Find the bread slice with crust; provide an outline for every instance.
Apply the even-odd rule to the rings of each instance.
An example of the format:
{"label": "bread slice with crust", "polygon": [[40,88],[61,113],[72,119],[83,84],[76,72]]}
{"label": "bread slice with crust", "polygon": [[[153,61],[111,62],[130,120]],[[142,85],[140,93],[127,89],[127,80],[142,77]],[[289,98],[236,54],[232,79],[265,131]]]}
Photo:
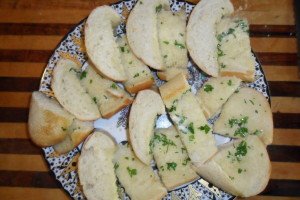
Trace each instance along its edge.
{"label": "bread slice with crust", "polygon": [[114,170],[113,160],[114,154],[116,150],[116,146],[114,142],[110,137],[105,134],[101,132],[95,132],[88,137],[84,144],[82,148],[81,154],[78,161],[78,173],[81,186],[82,184],[83,191],[88,200],[119,200],[117,191],[116,178]]}
{"label": "bread slice with crust", "polygon": [[187,150],[188,154],[191,159],[193,163],[203,163],[210,158],[217,152],[217,148],[214,137],[212,133],[212,127],[207,121],[200,106],[195,97],[192,93],[189,85],[184,75],[181,73],[176,76],[168,82],[163,85],[159,88],[162,98],[167,108],[169,114],[176,127],[180,133],[180,137]]}
{"label": "bread slice with crust", "polygon": [[141,161],[147,165],[150,165],[151,159],[152,161],[153,156],[150,152],[150,142],[152,137],[154,133],[154,128],[157,116],[165,113],[165,109],[164,104],[159,94],[151,90],[143,90],[138,93],[132,105],[129,116],[129,135],[131,144],[136,155]]}
{"label": "bread slice with crust", "polygon": [[130,13],[126,25],[126,29],[128,41],[129,45],[136,56],[141,59],[145,63],[152,68],[159,70],[163,70],[165,68],[163,60],[161,54],[159,45],[158,34],[157,17],[157,13],[163,9],[170,10],[168,0],[139,0],[134,7]]}
{"label": "bread slice with crust", "polygon": [[32,141],[37,145],[41,147],[45,147],[53,145],[58,143],[64,140],[67,135],[66,131],[73,121],[74,118],[75,117],[62,108],[56,100],[48,97],[43,93],[35,90],[32,94],[30,105],[29,115],[28,122],[29,135]]}
{"label": "bread slice with crust", "polygon": [[147,89],[151,87],[154,81],[150,69],[133,54],[128,44],[126,36],[121,36],[123,37],[118,38],[117,42],[119,46],[121,54],[121,60],[125,70],[128,80],[123,83],[127,91],[131,93],[136,93],[141,90]]}
{"label": "bread slice with crust", "polygon": [[200,90],[198,91],[197,96],[198,101],[200,104],[206,118],[210,118],[216,114],[220,110],[223,105],[228,99],[238,88],[240,86],[241,80],[235,77],[219,77],[217,78],[211,78],[206,82],[204,84]]}
{"label": "bread slice with crust", "polygon": [[232,14],[234,10],[233,6],[229,0],[201,0],[194,8],[189,18],[187,29],[187,47],[191,57],[198,67],[206,73],[212,76],[217,77],[219,74],[219,68],[217,50],[217,46],[218,42],[216,36],[216,24],[220,21],[222,17]]}
{"label": "bread slice with crust", "polygon": [[218,23],[216,31],[218,42],[218,50],[219,54],[218,61],[220,65],[220,76],[235,76],[245,81],[252,82],[255,78],[255,58],[252,53],[251,50],[249,34],[249,25],[247,20],[241,18],[235,17],[233,18],[229,17],[225,17]]}
{"label": "bread slice with crust", "polygon": [[85,32],[85,43],[86,49],[88,56],[93,63],[100,72],[105,76],[113,80],[118,81],[123,81],[127,80],[126,74],[123,66],[121,62],[121,57],[120,52],[113,33],[114,28],[121,22],[121,18],[115,10],[108,6],[104,5],[96,8],[91,12],[86,22],[84,30]]}
{"label": "bread slice with crust", "polygon": [[199,175],[211,183],[225,191],[241,197],[247,197],[256,195],[263,191],[269,181],[271,170],[270,160],[265,146],[257,136],[249,136],[243,140],[236,140],[228,144],[223,145],[215,156],[204,164],[195,166],[195,168]]}
{"label": "bread slice with crust", "polygon": [[178,131],[176,130],[174,126],[172,126],[166,129],[156,129],[155,134],[152,140],[151,146],[153,150],[154,159],[155,159],[159,173],[163,183],[169,191],[172,190],[181,185],[199,178],[195,171],[192,169],[190,159],[188,156],[187,152],[180,139]]}
{"label": "bread slice with crust", "polygon": [[186,14],[184,10],[174,13],[172,11],[163,9],[157,14],[158,36],[161,53],[166,69],[163,71],[157,73],[160,79],[169,80],[176,75],[180,73],[188,74],[187,65],[188,67],[188,60],[186,44]]}
{"label": "bread slice with crust", "polygon": [[104,78],[96,72],[93,66],[89,65],[84,71],[85,77],[80,80],[81,83],[93,100],[99,109],[103,118],[108,118],[112,116],[119,111],[128,105],[132,103],[133,100],[131,96],[121,88],[114,82],[110,80]]}
{"label": "bread slice with crust", "polygon": [[53,91],[56,98],[61,105],[78,119],[83,120],[92,121],[90,120],[95,120],[101,117],[97,106],[81,84],[79,80],[84,78],[84,74],[81,73],[80,68],[76,63],[70,60],[64,59],[60,59],[57,63],[53,71],[53,75],[51,85]]}
{"label": "bread slice with crust", "polygon": [[273,123],[272,112],[269,104],[266,98],[259,92],[254,89],[245,87],[239,90],[239,92],[232,95],[222,109],[220,117],[217,120],[214,125],[214,132],[223,135],[235,138],[243,138],[249,135],[256,135],[267,145],[272,143],[273,137]]}
{"label": "bread slice with crust", "polygon": [[126,193],[129,195],[132,200],[159,200],[163,198],[167,194],[167,190],[163,186],[157,174],[155,174],[150,165],[146,165],[139,160],[135,155],[132,150],[130,145],[122,145],[120,144],[118,149],[115,155],[114,161],[116,174],[121,184],[125,189]]}
{"label": "bread slice with crust", "polygon": [[85,139],[93,130],[94,129],[93,122],[90,122],[86,121],[86,122],[75,119],[74,120],[70,127],[68,127],[67,131],[66,129],[67,135],[63,141],[59,143],[54,145],[53,147],[56,153],[60,154],[64,154],[67,153],[76,147],[83,141],[85,140]]}

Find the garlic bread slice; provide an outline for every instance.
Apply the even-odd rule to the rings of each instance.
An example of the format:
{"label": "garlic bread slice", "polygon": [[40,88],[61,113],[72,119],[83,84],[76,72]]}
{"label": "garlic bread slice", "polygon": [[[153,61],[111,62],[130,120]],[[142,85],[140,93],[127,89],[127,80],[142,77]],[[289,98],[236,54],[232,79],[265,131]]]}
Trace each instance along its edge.
{"label": "garlic bread slice", "polygon": [[118,197],[116,181],[116,176],[114,170],[114,166],[113,162],[114,154],[116,150],[116,146],[114,142],[110,137],[105,134],[101,132],[95,132],[88,137],[82,148],[81,154],[78,161],[78,172],[80,183],[83,189],[85,196],[90,200],[118,200]]}
{"label": "garlic bread slice", "polygon": [[172,190],[181,185],[199,178],[195,171],[192,169],[190,159],[187,154],[186,149],[183,145],[180,139],[179,133],[177,131],[174,126],[164,129],[156,129],[151,144],[151,146],[156,164],[161,178],[163,183],[168,190],[168,191]]}
{"label": "garlic bread slice", "polygon": [[125,189],[126,193],[129,195],[132,200],[159,200],[163,198],[167,194],[167,190],[163,186],[157,174],[155,174],[150,165],[146,165],[139,160],[135,155],[132,150],[130,145],[122,145],[120,144],[114,158],[115,168],[116,174],[121,184]]}
{"label": "garlic bread slice", "polygon": [[198,91],[197,98],[203,110],[204,114],[207,119],[210,118],[216,114],[220,110],[222,106],[228,99],[238,88],[240,86],[241,80],[235,77],[218,77],[216,78],[211,78],[206,82],[204,84],[200,90]]}
{"label": "garlic bread slice", "polygon": [[129,135],[131,144],[136,155],[144,164],[149,165],[153,157],[150,153],[150,148],[149,144],[154,133],[154,128],[157,116],[165,113],[165,108],[162,100],[159,94],[151,90],[143,90],[138,93],[132,105],[129,116]]}
{"label": "garlic bread slice", "polygon": [[273,137],[273,123],[272,112],[269,104],[266,98],[259,92],[254,89],[245,87],[239,90],[239,92],[232,95],[227,102],[223,107],[220,117],[217,120],[214,125],[214,132],[222,135],[231,137],[236,138],[244,138],[250,135],[256,135],[267,145],[272,143]]}
{"label": "garlic bread slice", "polygon": [[195,168],[199,175],[211,183],[231,194],[243,197],[247,197],[256,195],[263,191],[269,181],[271,169],[270,160],[265,146],[257,136],[249,136],[242,140],[237,140],[221,147],[218,153],[211,159],[202,165],[197,165]]}
{"label": "garlic bread slice", "polygon": [[95,120],[101,117],[97,106],[81,84],[80,81],[84,76],[84,72],[83,75],[80,70],[80,66],[79,66],[74,62],[70,60],[64,59],[60,59],[57,63],[53,71],[53,75],[51,85],[53,91],[56,98],[61,105],[78,119],[88,121]]}
{"label": "garlic bread slice", "polygon": [[100,72],[106,77],[115,81],[123,81],[127,80],[124,68],[121,62],[119,49],[114,36],[114,30],[121,21],[121,18],[116,11],[112,8],[108,6],[104,5],[96,8],[91,12],[86,22],[84,30],[85,34],[85,43],[86,49],[88,56],[93,63]]}
{"label": "garlic bread slice", "polygon": [[168,112],[170,116],[176,127],[180,133],[180,137],[183,143],[187,150],[188,154],[191,159],[192,163],[203,163],[213,156],[217,152],[217,148],[214,137],[212,133],[212,127],[207,121],[199,104],[195,97],[192,93],[189,85],[184,75],[181,73],[176,76],[168,82],[163,85],[159,88],[162,98],[166,106]]}

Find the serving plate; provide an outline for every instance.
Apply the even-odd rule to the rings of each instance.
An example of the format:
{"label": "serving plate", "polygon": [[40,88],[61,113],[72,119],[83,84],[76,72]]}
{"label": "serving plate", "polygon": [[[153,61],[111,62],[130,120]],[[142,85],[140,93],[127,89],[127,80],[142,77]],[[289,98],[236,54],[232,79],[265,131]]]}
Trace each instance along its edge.
{"label": "serving plate", "polygon": [[[61,58],[67,58],[72,60],[83,66],[87,64],[87,57],[83,41],[83,29],[85,22],[85,18],[75,26],[62,40],[55,50],[48,63],[42,76],[39,90],[45,93],[49,96],[54,96],[50,86],[53,69],[57,62]],[[51,170],[64,189],[68,192],[73,199],[85,199],[78,180],[77,167],[77,162],[81,149],[82,144],[65,155],[57,155],[54,151],[52,147],[43,148],[44,156],[48,163]],[[234,199],[235,197],[217,188],[200,178],[199,180],[183,185],[170,192],[164,199],[182,200],[187,199]],[[126,133],[127,121],[129,110],[128,106],[109,119],[100,119],[94,122],[94,128],[106,131],[112,135],[118,143],[127,141]],[[260,63],[255,55],[256,59],[256,65],[255,82],[242,85],[249,87],[254,88],[263,94],[266,98],[270,99],[269,88]],[[197,66],[190,60],[188,65],[189,73],[189,83],[192,87],[192,92],[196,92],[203,84],[207,80],[208,76],[199,70]],[[132,9],[137,0],[125,0],[111,5],[111,7],[124,17]],[[177,0],[170,0],[171,9],[175,12],[183,8],[188,16],[191,12],[194,6],[190,3]],[[156,125],[157,128],[165,128],[170,127],[171,123],[166,115],[163,115],[158,118]],[[230,141],[230,138],[223,137],[215,134],[215,138],[218,144],[222,144]],[[119,184],[118,188],[119,194],[122,199],[130,199],[126,194],[123,188]],[[124,34],[125,29],[125,25],[121,24],[117,29],[117,35]],[[156,85],[159,86],[165,82],[157,78],[155,71],[152,72],[155,78]],[[208,121],[212,124],[218,116],[217,115]]]}

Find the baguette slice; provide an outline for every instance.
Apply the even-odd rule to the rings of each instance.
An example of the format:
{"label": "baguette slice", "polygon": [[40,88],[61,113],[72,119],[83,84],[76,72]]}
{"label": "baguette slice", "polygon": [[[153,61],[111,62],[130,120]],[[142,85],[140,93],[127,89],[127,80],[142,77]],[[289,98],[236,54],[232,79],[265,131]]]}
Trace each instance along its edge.
{"label": "baguette slice", "polygon": [[60,59],[57,63],[53,71],[53,76],[51,85],[56,98],[62,106],[77,118],[81,120],[95,120],[101,117],[98,109],[96,104],[94,103],[92,99],[87,93],[80,83],[78,76],[80,73],[80,68],[77,64],[70,60],[64,59]]}
{"label": "baguette slice", "polygon": [[90,59],[99,71],[105,76],[113,80],[118,81],[123,81],[127,80],[124,68],[121,62],[119,49],[114,36],[114,28],[121,22],[121,18],[115,10],[110,7],[105,5],[95,8],[90,14],[86,22],[84,32],[85,30],[85,44],[88,55]]}
{"label": "baguette slice", "polygon": [[255,78],[255,58],[252,53],[251,50],[249,34],[249,25],[246,19],[224,17],[217,26],[217,30],[218,48],[219,53],[224,54],[221,56],[219,56],[218,61],[220,65],[220,76],[235,76],[245,81],[252,82]]}
{"label": "baguette slice", "polygon": [[94,129],[93,122],[86,122],[75,119],[74,120],[72,124],[68,129],[66,138],[61,142],[53,146],[54,149],[56,153],[60,154],[64,154],[67,153],[79,145],[93,130]]}
{"label": "baguette slice", "polygon": [[80,182],[83,188],[83,191],[88,200],[119,200],[117,191],[116,178],[114,171],[113,158],[116,150],[116,146],[112,139],[108,136],[101,132],[94,132],[85,142],[80,155],[78,163],[78,171]]}
{"label": "baguette slice", "polygon": [[151,90],[143,90],[138,93],[132,105],[129,117],[129,135],[131,144],[136,155],[141,161],[149,166],[153,156],[150,152],[150,148],[149,144],[154,133],[154,128],[157,116],[158,115],[165,114],[165,108],[162,100],[159,94]]}
{"label": "baguette slice", "polygon": [[269,157],[265,146],[257,136],[250,136],[243,140],[237,140],[221,147],[218,153],[211,159],[203,165],[197,165],[195,168],[201,177],[220,188],[234,195],[245,197],[253,196],[263,191],[267,184],[270,177],[271,167]]}
{"label": "baguette slice", "polygon": [[123,108],[132,103],[132,98],[121,88],[114,82],[104,78],[99,75],[94,69],[92,65],[90,65],[84,70],[86,77],[80,80],[82,84],[98,107],[100,111],[103,118],[108,118],[112,116]]}
{"label": "baguette slice", "polygon": [[187,154],[186,150],[181,141],[179,137],[179,134],[173,125],[172,127],[165,129],[156,129],[152,144],[153,146],[153,153],[161,179],[168,191],[172,190],[181,185],[199,178],[195,171],[192,169],[190,159]]}
{"label": "baguette slice", "polygon": [[238,88],[240,86],[241,80],[235,77],[220,77],[216,78],[210,78],[199,91],[197,95],[198,102],[199,102],[204,112],[204,114],[207,119],[210,118],[216,114],[220,110],[223,105],[228,99]]}
{"label": "baguette slice", "polygon": [[151,87],[154,81],[151,73],[150,69],[133,54],[128,44],[126,36],[123,36],[117,40],[121,53],[121,57],[122,63],[125,68],[125,71],[127,75],[128,79],[124,84],[125,87],[128,92],[132,93],[136,93],[141,90],[147,89]]}
{"label": "baguette slice", "polygon": [[189,85],[184,75],[181,73],[176,76],[167,83],[166,83],[159,88],[162,98],[167,108],[169,114],[176,127],[180,133],[180,137],[187,150],[188,154],[191,159],[193,163],[203,163],[211,157],[217,152],[217,148],[214,137],[212,133],[212,128],[208,123],[199,104],[196,99],[196,98],[192,93]]}
{"label": "baguette slice", "polygon": [[28,124],[29,134],[32,141],[37,145],[41,147],[45,147],[53,145],[58,143],[64,140],[67,135],[66,129],[73,123],[74,116],[69,113],[61,107],[57,101],[48,97],[43,93],[35,90],[32,94],[29,113]]}
{"label": "baguette slice", "polygon": [[186,43],[186,14],[184,10],[179,11],[181,12],[174,13],[169,10],[161,10],[158,14],[158,30],[159,40],[161,52],[166,69],[163,71],[157,73],[160,79],[169,80],[176,75],[182,72],[186,75],[188,74],[187,65],[188,67],[188,61]]}
{"label": "baguette slice", "polygon": [[192,12],[189,19],[187,27],[187,47],[191,57],[198,67],[206,73],[212,76],[217,77],[219,74],[219,66],[217,58],[217,46],[218,42],[215,36],[216,32],[216,24],[221,20],[222,16],[226,16],[232,14],[234,10],[233,6],[229,0],[201,0],[195,7]]}
{"label": "baguette slice", "polygon": [[273,123],[272,114],[269,103],[265,97],[259,92],[251,88],[241,88],[238,93],[233,94],[223,108],[220,116],[214,125],[214,132],[223,135],[235,138],[243,138],[250,134],[251,135],[257,135],[267,145],[272,143],[273,137]]}
{"label": "baguette slice", "polygon": [[129,45],[136,56],[149,66],[155,69],[160,70],[165,68],[163,60],[161,54],[159,44],[158,36],[157,17],[157,13],[163,9],[170,10],[168,0],[139,0],[136,4],[130,13],[127,21],[126,28],[127,36]]}
{"label": "baguette slice", "polygon": [[130,145],[120,145],[114,159],[115,165],[115,169],[117,177],[121,184],[125,189],[126,193],[130,196],[131,200],[159,200],[163,198],[167,194],[167,190],[163,186],[157,174],[155,174],[150,166],[146,165],[139,160],[135,155],[132,150]]}

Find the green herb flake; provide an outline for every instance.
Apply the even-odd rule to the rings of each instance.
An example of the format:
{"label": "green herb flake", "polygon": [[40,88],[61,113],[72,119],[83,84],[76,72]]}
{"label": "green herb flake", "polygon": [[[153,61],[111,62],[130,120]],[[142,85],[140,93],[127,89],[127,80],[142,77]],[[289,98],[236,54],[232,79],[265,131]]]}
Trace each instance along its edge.
{"label": "green herb flake", "polygon": [[179,35],[183,37],[185,35],[183,33],[179,33]]}
{"label": "green herb flake", "polygon": [[123,157],[127,160],[129,160],[129,157]]}
{"label": "green herb flake", "polygon": [[226,65],[222,63],[221,62],[221,66],[220,64],[221,68],[225,69],[223,68],[226,68]]}
{"label": "green herb flake", "polygon": [[142,5],[144,3],[141,1],[138,3]]}
{"label": "green herb flake", "polygon": [[179,41],[175,40],[174,45],[180,48],[181,49],[185,49],[185,46],[182,44],[177,42]]}
{"label": "green herb flake", "polygon": [[195,137],[195,135],[191,134],[193,135],[189,135],[189,141],[194,141]]}
{"label": "green herb flake", "polygon": [[239,161],[240,162],[242,157],[246,155],[248,150],[247,151],[248,146],[247,148],[247,143],[246,141],[242,141],[242,143],[241,141],[237,147],[236,146],[236,151],[234,155],[236,157],[237,161]]}
{"label": "green herb flake", "polygon": [[256,130],[251,134],[254,135],[258,135],[262,133],[262,131],[260,130]]}
{"label": "green herb flake", "polygon": [[188,163],[189,162],[192,160],[188,157],[185,159],[184,160],[182,164],[184,166],[186,166]]}
{"label": "green herb flake", "polygon": [[150,153],[154,152],[153,151],[153,147],[154,147],[156,141],[162,143],[162,146],[166,146],[167,147],[166,152],[168,152],[169,146],[176,146],[176,144],[165,135],[160,133],[156,133],[155,135],[154,133],[154,137],[151,140],[149,146],[150,144]]}
{"label": "green herb flake", "polygon": [[136,73],[133,78],[135,78],[139,76],[139,73]]}
{"label": "green herb flake", "polygon": [[171,170],[171,169],[175,171],[177,166],[178,165],[174,162],[170,162],[172,163],[167,163],[167,169],[170,170]]}
{"label": "green herb flake", "polygon": [[244,127],[241,127],[239,128],[235,131],[234,136],[237,136],[238,135],[242,137],[246,137],[248,134],[248,129]]}
{"label": "green herb flake", "polygon": [[176,111],[176,106],[174,105],[172,105],[171,108],[167,108],[167,111],[170,112]]}
{"label": "green herb flake", "polygon": [[95,97],[93,97],[93,100],[96,105],[97,103],[97,98]]}
{"label": "green herb flake", "polygon": [[166,58],[169,56],[167,55],[162,56],[165,58]]}
{"label": "green herb flake", "polygon": [[184,123],[184,121],[188,118],[184,116],[179,116],[180,119],[178,123],[180,125]]}
{"label": "green herb flake", "polygon": [[232,180],[234,180],[234,177],[230,176],[228,177]]}
{"label": "green herb flake", "polygon": [[204,85],[204,91],[206,92],[210,92],[214,89],[212,85],[208,84]]}
{"label": "green herb flake", "polygon": [[241,174],[243,170],[240,168],[238,170],[239,175],[240,174]]}
{"label": "green herb flake", "polygon": [[232,80],[230,80],[232,79],[228,80],[227,84],[228,86],[232,86]]}
{"label": "green herb flake", "polygon": [[130,61],[129,64],[131,65],[133,62],[134,61]]}
{"label": "green herb flake", "polygon": [[250,101],[253,106],[254,104],[254,103],[250,98],[249,102]]}
{"label": "green herb flake", "polygon": [[125,47],[121,46],[123,47],[120,47],[120,50],[123,54],[125,51]]}
{"label": "green herb flake", "polygon": [[116,164],[115,162],[114,167],[115,170],[119,168],[119,164],[117,162]]}
{"label": "green herb flake", "polygon": [[168,41],[164,41],[162,42],[168,45],[170,43]]}
{"label": "green herb flake", "polygon": [[205,132],[205,134],[209,134],[207,133],[209,132],[211,128],[206,124],[203,126],[201,126],[197,129],[201,129],[200,130]]}
{"label": "green herb flake", "polygon": [[83,80],[81,79],[86,78],[87,73],[88,72],[84,71],[80,74],[80,80]]}
{"label": "green herb flake", "polygon": [[157,14],[158,13],[162,10],[162,4],[161,4],[157,6],[156,6],[155,10]]}
{"label": "green herb flake", "polygon": [[93,81],[91,78],[89,81],[90,85]]}
{"label": "green herb flake", "polygon": [[114,83],[111,84],[113,85],[109,86],[114,89],[117,89],[118,88],[116,84]]}
{"label": "green herb flake", "polygon": [[128,174],[129,174],[131,178],[136,175],[137,175],[137,169],[132,168],[128,167],[127,168]]}
{"label": "green herb flake", "polygon": [[67,129],[68,128],[61,127],[62,131],[66,131]]}
{"label": "green herb flake", "polygon": [[193,135],[195,133],[194,130],[193,122],[189,123],[189,124],[187,128]]}

